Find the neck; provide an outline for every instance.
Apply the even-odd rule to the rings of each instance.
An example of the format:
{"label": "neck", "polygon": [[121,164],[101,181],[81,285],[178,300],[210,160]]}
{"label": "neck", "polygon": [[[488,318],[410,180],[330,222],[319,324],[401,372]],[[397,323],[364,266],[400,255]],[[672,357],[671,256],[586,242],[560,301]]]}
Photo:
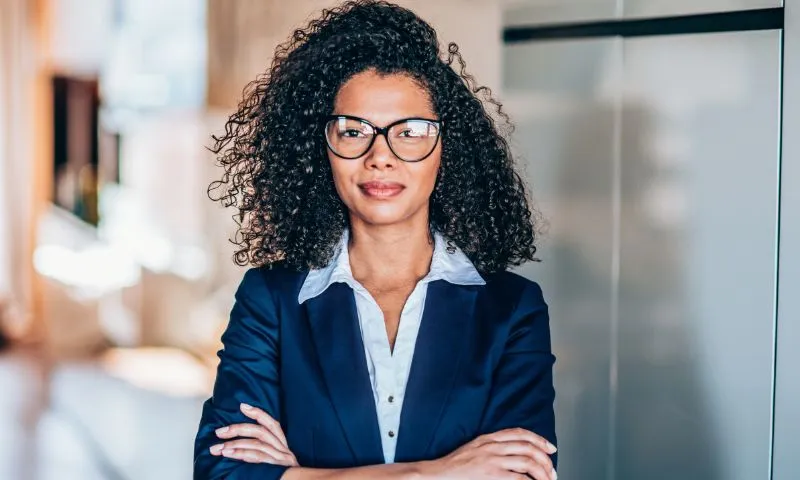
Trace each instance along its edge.
{"label": "neck", "polygon": [[434,241],[429,230],[427,217],[424,222],[416,221],[411,224],[383,225],[379,226],[369,225],[356,221],[351,221],[349,249],[350,264],[354,278],[363,283],[399,283],[419,280],[429,272],[434,246]]}

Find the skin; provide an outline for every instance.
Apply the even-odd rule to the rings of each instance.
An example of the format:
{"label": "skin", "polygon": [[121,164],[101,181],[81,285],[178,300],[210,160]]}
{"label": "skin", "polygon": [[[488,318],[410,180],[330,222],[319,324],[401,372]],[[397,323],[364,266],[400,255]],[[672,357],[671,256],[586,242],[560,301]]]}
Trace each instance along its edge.
{"label": "skin", "polygon": [[[349,252],[353,276],[368,290],[383,311],[389,343],[393,347],[397,333],[402,309],[418,281],[428,273],[433,252],[433,243],[429,234],[428,202],[433,190],[441,161],[441,140],[430,156],[419,162],[403,162],[392,153],[385,138],[379,136],[369,151],[359,159],[352,160],[342,159],[328,149],[328,154],[337,193],[350,212],[351,237]],[[384,126],[400,119],[413,117],[436,118],[427,92],[411,79],[402,75],[381,76],[374,72],[367,71],[352,78],[342,86],[335,99],[334,114],[347,114],[366,119],[378,126]]]}
{"label": "skin", "polygon": [[[441,163],[441,140],[431,155],[421,162],[402,162],[391,151],[382,135],[362,157],[351,160],[343,159],[328,151],[336,191],[349,211],[351,231],[349,253],[353,275],[371,294],[383,312],[389,344],[393,347],[397,334],[402,308],[419,280],[428,273],[434,246],[429,231],[429,202]],[[303,468],[299,466],[287,443],[279,423],[259,408],[244,406],[241,412],[258,423],[237,424],[217,430],[217,434],[224,442],[210,448],[212,454],[254,463],[268,463],[292,466],[283,477],[288,480],[319,479],[464,479],[469,480],[518,479],[555,480],[556,476],[549,456],[556,449],[543,438],[524,429],[509,429],[476,438],[445,457],[431,461],[332,470]],[[333,113],[359,116],[380,127],[408,117],[437,118],[427,91],[406,75],[384,75],[368,70],[353,77],[342,86],[336,96]]]}

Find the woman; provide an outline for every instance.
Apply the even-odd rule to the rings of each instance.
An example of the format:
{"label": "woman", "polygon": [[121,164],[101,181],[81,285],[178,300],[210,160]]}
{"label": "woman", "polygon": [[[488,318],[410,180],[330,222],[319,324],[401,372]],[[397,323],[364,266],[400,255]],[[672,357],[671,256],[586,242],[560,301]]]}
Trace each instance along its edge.
{"label": "woman", "polygon": [[[554,393],[547,308],[538,285],[505,270],[535,257],[534,230],[524,190],[507,145],[473,91],[456,46],[451,44],[447,61],[441,59],[435,30],[411,12],[386,2],[362,0],[328,10],[280,47],[268,74],[252,83],[215,146],[226,172],[212,187],[225,205],[239,208],[237,264],[253,266],[242,280],[225,334],[213,396],[205,403],[195,447],[195,479],[364,479],[368,478],[555,479]],[[460,75],[450,66],[455,58],[461,63]]]}

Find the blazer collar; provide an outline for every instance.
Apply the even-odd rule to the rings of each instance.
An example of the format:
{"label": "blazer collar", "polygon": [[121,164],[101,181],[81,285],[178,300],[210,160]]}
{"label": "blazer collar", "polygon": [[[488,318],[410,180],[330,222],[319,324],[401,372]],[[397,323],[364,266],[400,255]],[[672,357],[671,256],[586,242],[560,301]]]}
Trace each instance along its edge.
{"label": "blazer collar", "polygon": [[[421,281],[427,283],[437,280],[444,280],[455,285],[484,285],[485,281],[465,254],[456,246],[448,243],[447,238],[435,231],[434,236],[434,250],[429,273]],[[357,282],[353,277],[350,265],[348,248],[349,236],[349,230],[345,229],[334,256],[331,261],[325,268],[310,270],[298,294],[298,303],[301,304],[310,299],[318,296],[334,283],[345,283],[353,287]]]}

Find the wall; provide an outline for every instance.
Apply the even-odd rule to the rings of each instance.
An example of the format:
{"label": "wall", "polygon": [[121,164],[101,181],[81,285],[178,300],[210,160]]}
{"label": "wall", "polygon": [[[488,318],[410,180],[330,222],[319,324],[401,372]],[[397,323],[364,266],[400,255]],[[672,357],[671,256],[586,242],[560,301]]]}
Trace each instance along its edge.
{"label": "wall", "polygon": [[[44,126],[37,115],[43,107],[41,81],[42,56],[37,44],[40,27],[40,2],[28,2],[21,0],[3,0],[0,4],[0,72],[0,180],[0,305],[4,297],[14,305],[16,321],[28,319],[33,312],[34,281],[30,260],[33,247],[34,214],[41,204],[42,187],[37,177],[41,156],[47,147],[32,141]],[[14,330],[28,328],[28,323],[5,326]]]}
{"label": "wall", "polygon": [[[224,0],[209,0],[209,69],[208,102],[211,107],[226,109],[236,104],[245,85],[268,68],[275,47],[287,38],[293,29],[303,25],[308,18],[323,8],[341,3],[329,0],[301,0],[289,2],[278,0],[238,0],[234,3]],[[468,68],[479,82],[497,90],[500,86],[500,61],[501,55],[500,20],[501,11],[499,3],[491,0],[405,0],[396,2],[415,11],[436,28],[444,45],[449,41],[456,41],[462,49]]]}
{"label": "wall", "polygon": [[[504,49],[504,93],[512,117],[517,123],[515,147],[524,160],[527,178],[550,229],[541,239],[543,263],[527,265],[520,271],[539,282],[550,302],[555,354],[561,473],[568,479],[655,480],[674,478],[734,480],[770,479],[773,422],[772,409],[775,350],[782,55],[780,30],[702,34],[556,40],[511,44]],[[634,16],[643,11],[674,14],[764,6],[764,2],[591,2],[564,2],[557,21]],[[545,2],[517,2],[506,21],[547,17],[554,12]]]}

